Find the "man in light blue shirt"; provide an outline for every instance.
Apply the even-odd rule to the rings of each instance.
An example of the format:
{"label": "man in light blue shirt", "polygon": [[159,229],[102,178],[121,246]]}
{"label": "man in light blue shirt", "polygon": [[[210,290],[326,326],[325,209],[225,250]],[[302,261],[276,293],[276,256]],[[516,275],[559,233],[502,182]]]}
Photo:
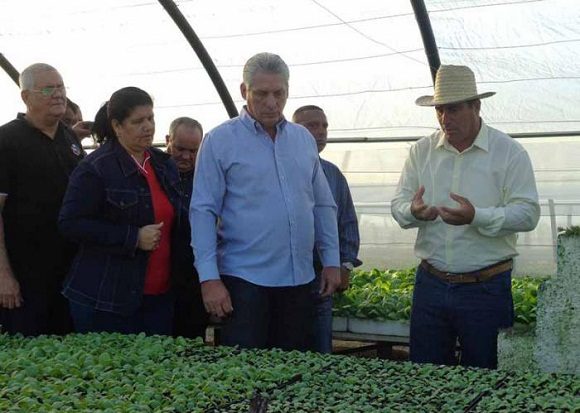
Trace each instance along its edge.
{"label": "man in light blue shirt", "polygon": [[244,68],[241,93],[247,103],[240,115],[215,128],[206,135],[197,159],[190,210],[192,241],[205,306],[209,313],[224,319],[222,344],[251,348],[278,348],[306,350],[310,347],[308,327],[312,322],[314,304],[310,290],[314,281],[313,248],[317,247],[323,266],[320,289],[323,295],[331,295],[340,283],[340,264],[336,212],[336,206],[319,161],[316,144],[306,129],[284,120],[283,111],[288,95],[289,68],[279,56],[269,53],[260,53],[249,59]]}

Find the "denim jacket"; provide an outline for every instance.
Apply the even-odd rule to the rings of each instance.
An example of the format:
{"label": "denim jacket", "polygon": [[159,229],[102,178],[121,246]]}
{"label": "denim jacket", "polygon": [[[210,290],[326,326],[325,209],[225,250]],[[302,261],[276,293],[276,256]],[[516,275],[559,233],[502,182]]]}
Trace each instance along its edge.
{"label": "denim jacket", "polygon": [[[86,157],[72,173],[59,216],[59,227],[64,236],[78,243],[79,249],[64,284],[63,293],[69,300],[100,310],[129,315],[138,308],[142,298],[149,252],[137,249],[139,228],[154,223],[154,214],[151,195],[146,179],[141,175],[135,162],[124,148],[117,141],[109,141]],[[175,210],[176,217],[172,230],[172,252],[181,221],[187,218],[187,206],[182,205],[177,167],[167,154],[152,147],[150,161],[159,181]]]}

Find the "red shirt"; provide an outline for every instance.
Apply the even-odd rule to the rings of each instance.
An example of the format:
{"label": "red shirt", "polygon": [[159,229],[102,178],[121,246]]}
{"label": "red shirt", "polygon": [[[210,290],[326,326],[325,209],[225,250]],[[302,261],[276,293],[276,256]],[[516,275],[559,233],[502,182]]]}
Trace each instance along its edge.
{"label": "red shirt", "polygon": [[150,161],[150,154],[146,151],[143,165],[139,165],[139,169],[147,181],[150,191],[154,213],[155,223],[163,222],[161,229],[161,236],[159,246],[150,252],[146,273],[144,289],[144,295],[157,295],[162,294],[168,291],[170,286],[171,259],[171,249],[170,236],[175,213],[173,207],[158,180]]}

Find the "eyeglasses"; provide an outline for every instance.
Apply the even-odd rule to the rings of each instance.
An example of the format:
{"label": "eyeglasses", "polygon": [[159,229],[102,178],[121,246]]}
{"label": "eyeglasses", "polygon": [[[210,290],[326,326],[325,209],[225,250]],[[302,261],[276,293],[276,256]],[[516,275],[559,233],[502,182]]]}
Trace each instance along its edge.
{"label": "eyeglasses", "polygon": [[66,91],[66,87],[63,85],[58,85],[56,86],[47,86],[40,89],[34,90],[30,90],[33,92],[39,93],[46,97],[52,96],[57,90],[61,91],[62,92]]}

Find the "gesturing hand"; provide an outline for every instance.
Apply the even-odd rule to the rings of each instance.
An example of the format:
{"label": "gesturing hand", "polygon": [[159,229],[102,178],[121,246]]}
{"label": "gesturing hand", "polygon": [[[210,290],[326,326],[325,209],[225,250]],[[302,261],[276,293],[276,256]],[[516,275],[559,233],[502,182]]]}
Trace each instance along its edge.
{"label": "gesturing hand", "polygon": [[73,125],[72,128],[78,138],[82,139],[91,135],[91,129],[93,122],[85,121],[80,121]]}
{"label": "gesturing hand", "polygon": [[471,202],[467,199],[454,193],[450,193],[450,198],[459,203],[459,207],[457,208],[439,207],[439,214],[443,221],[451,225],[463,225],[470,224],[473,220],[475,213],[475,209]]}
{"label": "gesturing hand", "polygon": [[163,222],[157,224],[153,224],[144,226],[139,229],[138,238],[138,248],[147,251],[155,250],[158,246],[161,238],[161,227],[163,226]]}
{"label": "gesturing hand", "polygon": [[206,311],[210,314],[222,318],[232,313],[233,309],[229,292],[221,280],[209,280],[201,283],[201,289],[203,301]]}
{"label": "gesturing hand", "polygon": [[438,210],[436,207],[430,206],[424,203],[423,198],[425,192],[425,188],[422,184],[419,189],[415,194],[412,200],[410,209],[412,214],[416,219],[426,221],[431,221],[436,219],[438,215]]}

